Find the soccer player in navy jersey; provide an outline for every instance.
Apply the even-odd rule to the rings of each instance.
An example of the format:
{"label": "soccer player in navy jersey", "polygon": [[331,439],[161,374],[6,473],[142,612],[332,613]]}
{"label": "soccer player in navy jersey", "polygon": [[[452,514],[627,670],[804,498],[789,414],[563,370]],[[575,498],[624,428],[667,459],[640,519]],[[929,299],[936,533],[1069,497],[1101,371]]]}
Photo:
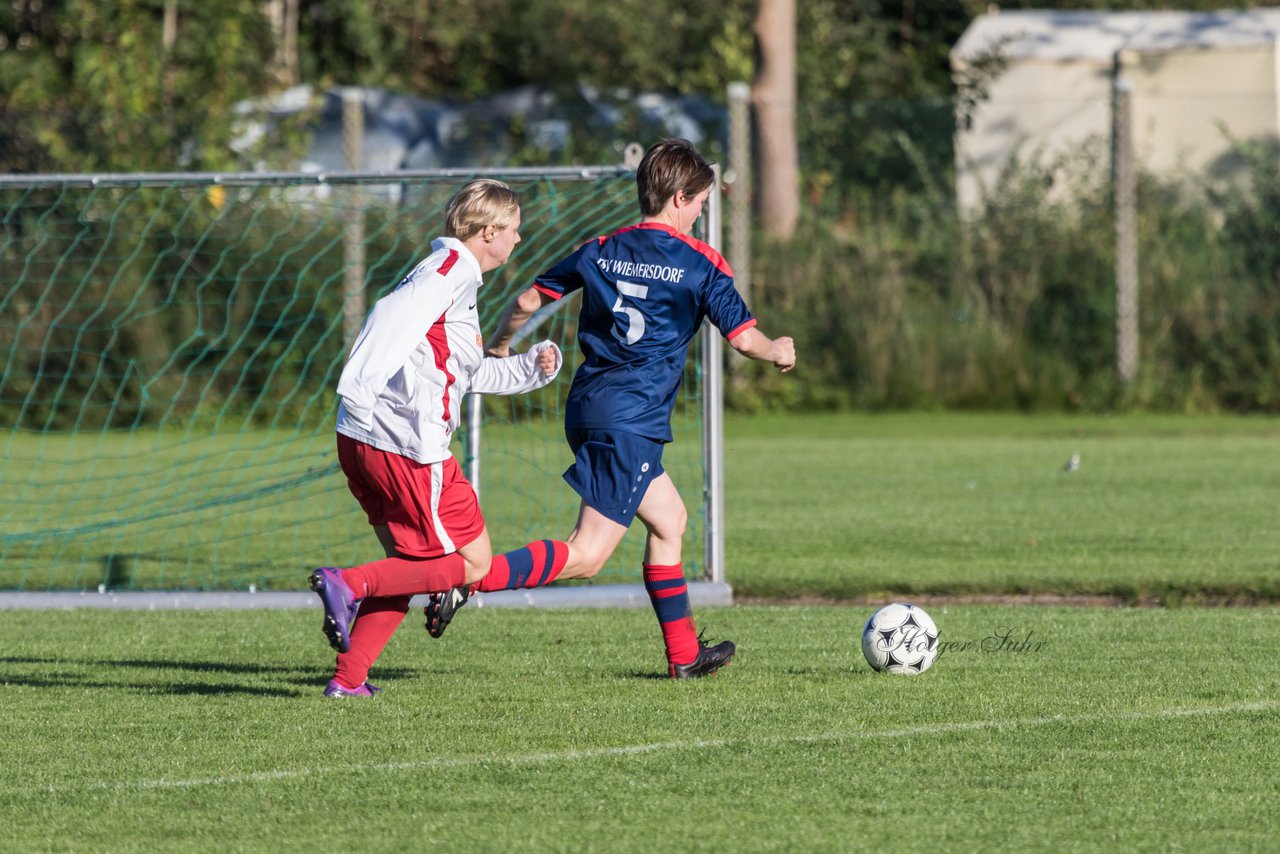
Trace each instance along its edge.
{"label": "soccer player in navy jersey", "polygon": [[636,171],[642,222],[588,242],[540,276],[508,306],[485,352],[492,356],[507,356],[513,336],[537,309],[576,290],[582,291],[578,338],[584,360],[574,377],[566,404],[565,433],[576,459],[563,476],[582,498],[577,524],[565,542],[545,541],[495,558],[489,573],[479,584],[432,596],[426,609],[428,631],[437,638],[471,592],[537,586],[558,578],[586,578],[596,575],[621,541],[634,516],[648,529],[642,576],[662,629],[671,678],[708,676],[729,662],[736,649],[730,640],[708,647],[696,634],[682,568],[681,547],[688,513],[677,490],[662,466],[663,446],[672,440],[670,421],[689,345],[706,317],[739,353],[789,372],[796,362],[792,338],[771,339],[756,328],[756,321],[736,290],[729,265],[715,249],[689,235],[715,182],[712,167],[687,140],[669,139],[650,147]]}

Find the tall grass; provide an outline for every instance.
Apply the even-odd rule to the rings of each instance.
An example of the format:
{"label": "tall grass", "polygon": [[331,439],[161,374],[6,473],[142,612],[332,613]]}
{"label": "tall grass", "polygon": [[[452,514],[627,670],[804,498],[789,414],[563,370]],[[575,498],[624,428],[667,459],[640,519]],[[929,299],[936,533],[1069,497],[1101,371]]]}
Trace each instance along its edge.
{"label": "tall grass", "polygon": [[1280,250],[1276,249],[1275,223],[1280,221],[1280,168],[1266,152],[1244,149],[1252,168],[1249,184],[1198,189],[1145,177],[1139,191],[1140,371],[1134,382],[1122,384],[1115,375],[1115,227],[1106,158],[1083,151],[1068,163],[1009,169],[979,210],[958,212],[939,179],[914,192],[889,192],[875,197],[815,195],[808,219],[793,242],[756,241],[755,308],[768,332],[795,336],[801,360],[797,375],[779,378],[756,366],[740,368],[755,382],[735,384],[731,404],[749,410],[766,406],[822,409],[995,408],[1034,411],[1280,411]]}

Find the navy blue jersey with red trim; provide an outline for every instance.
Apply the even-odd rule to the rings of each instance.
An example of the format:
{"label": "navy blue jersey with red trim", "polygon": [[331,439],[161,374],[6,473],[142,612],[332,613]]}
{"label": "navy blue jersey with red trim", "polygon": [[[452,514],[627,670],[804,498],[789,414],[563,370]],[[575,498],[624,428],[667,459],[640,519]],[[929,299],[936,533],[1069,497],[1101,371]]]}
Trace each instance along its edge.
{"label": "navy blue jersey with red trim", "polygon": [[735,288],[731,270],[721,255],[707,244],[659,223],[642,223],[590,241],[535,280],[536,289],[557,299],[578,289],[583,291],[577,338],[584,360],[575,375],[566,405],[565,427],[621,430],[665,442],[672,441],[670,422],[690,343],[705,317],[728,339],[755,325],[755,320]]}

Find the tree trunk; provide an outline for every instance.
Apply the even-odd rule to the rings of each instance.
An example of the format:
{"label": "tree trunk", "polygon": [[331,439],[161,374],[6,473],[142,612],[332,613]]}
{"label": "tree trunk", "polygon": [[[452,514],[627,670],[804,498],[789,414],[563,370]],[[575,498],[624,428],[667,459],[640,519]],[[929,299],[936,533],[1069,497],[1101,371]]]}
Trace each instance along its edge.
{"label": "tree trunk", "polygon": [[271,59],[271,67],[277,83],[282,86],[293,86],[299,82],[298,42],[299,10],[299,0],[267,0],[264,6],[265,15],[270,23],[275,44],[274,53]]}
{"label": "tree trunk", "polygon": [[754,27],[759,52],[757,75],[752,88],[752,102],[755,110],[759,149],[759,211],[763,228],[768,236],[788,240],[794,234],[799,212],[798,165],[795,106],[796,97],[795,0],[759,0]]}

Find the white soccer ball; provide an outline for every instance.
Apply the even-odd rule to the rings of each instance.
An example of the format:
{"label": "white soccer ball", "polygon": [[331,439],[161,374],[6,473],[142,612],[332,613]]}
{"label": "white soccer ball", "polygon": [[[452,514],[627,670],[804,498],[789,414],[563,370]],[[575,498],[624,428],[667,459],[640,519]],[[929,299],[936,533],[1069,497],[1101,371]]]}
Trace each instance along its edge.
{"label": "white soccer ball", "polygon": [[939,632],[934,622],[924,610],[917,606],[905,603],[895,603],[883,607],[872,615],[864,627],[862,637],[862,650],[867,661],[875,671],[904,675],[917,675],[930,668],[937,657]]}

